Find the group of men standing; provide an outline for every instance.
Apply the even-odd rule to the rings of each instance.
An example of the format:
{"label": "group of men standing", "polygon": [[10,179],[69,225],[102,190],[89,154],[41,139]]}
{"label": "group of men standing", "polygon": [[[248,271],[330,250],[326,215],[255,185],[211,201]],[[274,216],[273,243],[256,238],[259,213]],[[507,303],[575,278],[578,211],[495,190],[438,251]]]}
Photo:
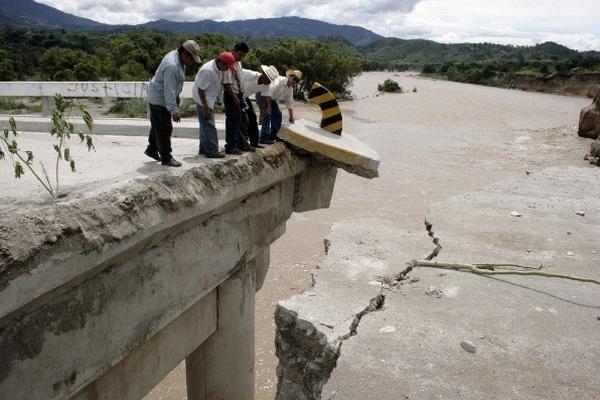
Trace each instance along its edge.
{"label": "group of men standing", "polygon": [[[192,93],[199,122],[199,153],[208,158],[223,158],[227,154],[239,155],[245,152],[254,152],[264,144],[272,144],[278,140],[277,134],[282,124],[282,114],[277,101],[285,102],[288,109],[290,123],[294,123],[293,106],[293,88],[302,78],[302,73],[298,70],[288,70],[285,77],[278,74],[277,67],[262,65],[260,72],[242,68],[242,62],[250,50],[246,43],[238,42],[231,52],[222,52],[215,58],[203,64],[195,77]],[[173,158],[171,146],[172,122],[180,123],[179,96],[183,88],[185,73],[185,67],[194,63],[201,63],[198,44],[192,40],[187,40],[178,49],[168,53],[163,59],[149,85],[148,96],[151,127],[149,135],[149,142],[145,154],[166,166],[179,167],[181,163]],[[215,105],[221,98],[225,108],[225,152],[220,151],[215,123]],[[260,112],[257,119],[250,97],[254,93]],[[260,132],[258,126],[259,120],[261,124]]]}

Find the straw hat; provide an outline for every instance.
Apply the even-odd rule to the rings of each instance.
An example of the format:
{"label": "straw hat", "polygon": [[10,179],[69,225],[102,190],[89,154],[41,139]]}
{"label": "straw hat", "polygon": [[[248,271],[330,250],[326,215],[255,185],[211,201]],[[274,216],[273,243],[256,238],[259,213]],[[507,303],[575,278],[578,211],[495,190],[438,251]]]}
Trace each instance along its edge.
{"label": "straw hat", "polygon": [[271,82],[275,80],[279,75],[278,71],[275,66],[272,65],[268,66],[265,65],[261,65],[261,68],[265,75],[269,78]]}
{"label": "straw hat", "polygon": [[286,71],[286,76],[288,77],[292,76],[296,77],[297,81],[303,80],[302,79],[302,72],[298,70],[293,70],[291,69]]}

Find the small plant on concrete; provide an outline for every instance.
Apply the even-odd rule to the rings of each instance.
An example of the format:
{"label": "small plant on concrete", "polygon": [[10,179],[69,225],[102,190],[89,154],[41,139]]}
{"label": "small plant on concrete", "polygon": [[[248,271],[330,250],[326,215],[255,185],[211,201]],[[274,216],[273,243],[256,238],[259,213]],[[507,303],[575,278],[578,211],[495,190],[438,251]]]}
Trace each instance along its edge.
{"label": "small plant on concrete", "polygon": [[378,91],[382,92],[393,93],[402,93],[403,91],[400,85],[395,81],[390,79],[386,79],[383,83],[384,84],[378,84]]}
{"label": "small plant on concrete", "polygon": [[65,99],[60,95],[55,95],[54,100],[55,105],[52,116],[52,127],[50,133],[58,141],[53,146],[56,156],[54,184],[52,182],[43,163],[39,162],[41,168],[37,171],[34,165],[34,155],[32,151],[20,149],[17,141],[18,133],[14,118],[9,118],[9,128],[5,127],[0,135],[0,159],[4,159],[8,155],[13,165],[15,178],[19,178],[25,173],[25,169],[29,170],[48,193],[55,198],[59,196],[59,168],[61,161],[67,162],[72,172],[76,172],[76,166],[69,147],[67,147],[68,141],[74,132],[74,126],[70,121],[71,113],[76,110],[80,110],[88,132],[77,132],[82,144],[84,142],[90,152],[95,147],[91,136],[93,125],[93,119],[89,113],[83,106],[72,101]]}

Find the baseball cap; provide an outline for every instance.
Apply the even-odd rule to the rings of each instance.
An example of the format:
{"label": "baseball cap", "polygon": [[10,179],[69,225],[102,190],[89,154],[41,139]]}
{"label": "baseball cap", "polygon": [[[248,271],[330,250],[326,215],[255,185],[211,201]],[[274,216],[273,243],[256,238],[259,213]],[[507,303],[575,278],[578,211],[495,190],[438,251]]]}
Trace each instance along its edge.
{"label": "baseball cap", "polygon": [[227,64],[229,70],[234,71],[236,70],[235,65],[235,59],[232,53],[230,52],[223,52],[219,54],[218,59],[223,62]]}
{"label": "baseball cap", "polygon": [[193,40],[188,40],[183,43],[183,45],[184,49],[189,52],[192,56],[195,62],[199,64],[201,63],[201,60],[199,56],[200,48],[199,50],[199,45]]}

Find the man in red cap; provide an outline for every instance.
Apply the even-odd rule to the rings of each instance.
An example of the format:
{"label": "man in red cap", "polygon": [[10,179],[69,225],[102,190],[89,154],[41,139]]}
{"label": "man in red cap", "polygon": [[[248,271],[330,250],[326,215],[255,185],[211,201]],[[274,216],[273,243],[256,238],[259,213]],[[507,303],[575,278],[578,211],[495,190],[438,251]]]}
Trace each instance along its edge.
{"label": "man in red cap", "polygon": [[[222,52],[219,56],[203,65],[198,72],[195,78],[192,93],[193,98],[196,104],[197,115],[200,123],[199,135],[200,143],[200,148],[199,153],[204,153],[207,158],[222,158],[226,155],[218,150],[218,134],[215,126],[214,111],[214,106],[217,99],[221,92],[223,83],[224,71],[230,70],[235,72],[235,57],[229,52]],[[229,139],[225,138],[228,145],[230,140],[236,140],[236,138]]]}

